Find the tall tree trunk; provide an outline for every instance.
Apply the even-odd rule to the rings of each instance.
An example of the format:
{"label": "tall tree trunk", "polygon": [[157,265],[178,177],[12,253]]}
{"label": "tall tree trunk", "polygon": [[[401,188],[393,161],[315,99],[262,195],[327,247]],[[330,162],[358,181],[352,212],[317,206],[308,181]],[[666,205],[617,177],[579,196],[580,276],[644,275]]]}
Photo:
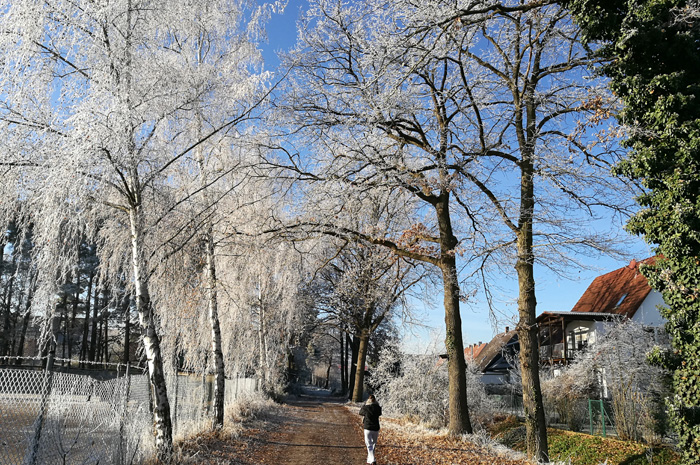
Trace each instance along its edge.
{"label": "tall tree trunk", "polygon": [[103,353],[104,355],[102,359],[105,364],[105,369],[107,369],[107,364],[109,361],[109,323],[109,302],[105,301],[104,309],[103,314],[103,331],[104,331],[102,339],[103,347]]}
{"label": "tall tree trunk", "polygon": [[329,385],[330,371],[331,371],[333,358],[331,353],[328,358],[328,363],[326,373],[326,378],[325,385],[324,389],[329,389]]}
{"label": "tall tree trunk", "polygon": [[[143,331],[143,344],[148,366],[148,374],[151,387],[154,433],[158,459],[165,462],[170,460],[173,450],[171,417],[159,337],[157,333],[148,286],[146,262],[144,258],[143,243],[143,235],[141,214],[138,206],[133,206],[129,211],[131,233],[134,288],[134,296],[140,324]],[[138,186],[138,180],[134,181],[133,186]]]}
{"label": "tall tree trunk", "polygon": [[266,351],[265,348],[265,314],[264,307],[261,296],[259,296],[259,315],[258,336],[259,368],[260,366],[261,382],[264,390],[267,389]]}
{"label": "tall tree trunk", "polygon": [[36,273],[30,272],[28,280],[28,291],[22,321],[22,326],[19,334],[19,338],[17,350],[17,358],[16,365],[21,365],[22,361],[21,359],[24,355],[24,349],[26,334],[31,317],[31,307],[36,285]]}
{"label": "tall tree trunk", "polygon": [[122,363],[126,365],[130,363],[131,329],[130,312],[131,298],[129,294],[126,294],[124,298],[125,300],[123,316],[124,318],[124,326],[125,330],[124,339],[124,348],[122,360]]}
{"label": "tall tree trunk", "polygon": [[366,358],[368,347],[370,333],[369,329],[363,328],[358,338],[359,343],[358,344],[356,369],[352,399],[353,402],[361,402],[363,399],[364,389],[363,391],[364,383],[364,377]]}
{"label": "tall tree trunk", "polygon": [[466,366],[464,355],[459,298],[460,293],[455,254],[455,248],[458,242],[453,233],[449,209],[449,193],[444,193],[435,205],[440,233],[441,248],[440,265],[442,273],[444,288],[444,303],[446,334],[445,343],[448,360],[449,396],[449,432],[453,435],[459,435],[473,432],[468,409],[466,390]]}
{"label": "tall tree trunk", "polygon": [[343,336],[345,341],[345,345],[343,357],[343,361],[345,374],[345,383],[343,387],[343,395],[348,395],[349,385],[350,369],[349,365],[350,341],[350,337],[344,328],[343,332]]}
{"label": "tall tree trunk", "polygon": [[515,124],[521,156],[520,203],[519,219],[516,234],[518,257],[515,267],[517,272],[519,292],[518,301],[519,322],[517,326],[520,348],[520,356],[523,396],[523,403],[526,427],[527,455],[536,460],[545,462],[549,461],[546,425],[539,375],[539,351],[536,321],[536,301],[534,271],[533,228],[535,202],[534,187],[535,180],[534,157],[535,143],[537,139],[536,116],[536,99],[534,93],[535,83],[529,82],[524,88],[524,96],[522,103],[516,94],[514,99],[518,108]]}
{"label": "tall tree trunk", "polygon": [[549,461],[549,448],[547,444],[547,428],[542,401],[542,391],[540,387],[539,360],[539,349],[537,339],[536,310],[537,300],[535,296],[534,257],[533,249],[532,224],[534,205],[534,196],[533,167],[529,157],[524,157],[522,165],[520,216],[520,222],[517,235],[518,257],[515,267],[518,274],[518,338],[520,342],[520,361],[523,389],[523,408],[525,412],[527,451],[528,456],[541,461]]}
{"label": "tall tree trunk", "polygon": [[346,367],[346,363],[345,336],[344,332],[341,327],[339,330],[340,354],[340,366],[341,388],[341,394],[345,395],[347,390]]}
{"label": "tall tree trunk", "polygon": [[17,346],[17,350],[16,354],[18,358],[15,365],[21,365],[21,359],[24,355],[24,349],[26,334],[29,324],[31,318],[30,303],[26,307],[24,315],[22,319],[22,325],[19,334],[19,338]]}
{"label": "tall tree trunk", "polygon": [[100,333],[98,333],[99,311],[99,304],[100,302],[99,297],[102,292],[100,286],[96,286],[94,295],[93,296],[93,309],[91,325],[90,341],[90,345],[88,353],[88,361],[93,362],[95,361],[97,342]]}
{"label": "tall tree trunk", "polygon": [[73,336],[74,338],[73,332],[75,321],[77,314],[80,298],[80,270],[79,266],[80,262],[80,257],[78,254],[78,268],[76,274],[76,288],[75,292],[73,296],[73,302],[71,315],[67,329],[68,345],[67,359],[69,360],[69,365],[72,358],[73,350]]}
{"label": "tall tree trunk", "polygon": [[7,282],[7,286],[3,295],[2,318],[3,329],[0,335],[0,355],[9,355],[9,351],[10,329],[11,311],[14,286],[16,271],[15,273],[18,251],[14,251],[13,256],[11,269],[13,274],[9,278]]}
{"label": "tall tree trunk", "polygon": [[85,366],[84,362],[88,356],[88,337],[89,331],[90,311],[90,307],[92,292],[94,277],[94,272],[91,271],[86,292],[86,298],[85,303],[83,327],[80,357],[81,363],[81,367]]}
{"label": "tall tree trunk", "polygon": [[[218,309],[217,281],[215,255],[214,230],[211,220],[207,220],[205,236],[206,252],[206,274],[205,278],[207,293],[208,311],[212,341],[211,348],[215,366],[215,380],[213,409],[214,429],[222,429],[224,422],[224,403],[225,369],[222,346],[222,342]],[[201,143],[195,153],[200,170],[200,183],[203,189],[207,187],[207,175]],[[198,138],[201,137],[201,120],[198,114]]]}
{"label": "tall tree trunk", "polygon": [[66,340],[67,336],[66,334],[68,314],[67,309],[67,292],[61,291],[62,296],[59,309],[60,310],[59,317],[59,332],[61,324],[63,324],[63,338],[61,346],[61,364],[62,368],[65,364],[66,346]]}
{"label": "tall tree trunk", "polygon": [[351,399],[354,397],[354,389],[357,370],[357,363],[360,341],[358,336],[352,335],[353,336],[348,335],[351,350],[350,367],[349,383],[348,384],[349,394],[348,398]]}
{"label": "tall tree trunk", "polygon": [[[95,347],[95,362],[102,362],[102,357],[103,353],[102,349],[103,345],[103,341],[102,339],[104,332],[103,333],[104,321],[104,308],[100,313],[97,322],[97,331]],[[104,302],[102,299],[101,302]],[[102,303],[100,304],[102,307]]]}
{"label": "tall tree trunk", "polygon": [[212,353],[214,358],[215,368],[214,409],[213,415],[214,419],[214,428],[219,429],[223,427],[224,421],[224,403],[225,371],[222,347],[222,342],[218,310],[218,302],[217,291],[214,241],[213,238],[213,229],[210,225],[206,239],[207,289],[208,307],[212,341]]}

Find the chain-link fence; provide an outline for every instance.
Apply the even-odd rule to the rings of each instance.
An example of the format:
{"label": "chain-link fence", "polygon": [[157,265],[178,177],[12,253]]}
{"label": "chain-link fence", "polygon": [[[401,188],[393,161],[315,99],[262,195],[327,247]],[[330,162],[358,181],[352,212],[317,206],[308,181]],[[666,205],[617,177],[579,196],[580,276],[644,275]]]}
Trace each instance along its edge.
{"label": "chain-link fence", "polygon": [[[98,379],[94,374],[76,373],[19,368],[0,368],[0,463],[4,465],[103,464],[127,465],[139,463],[154,452],[148,378],[145,374],[122,366],[122,372]],[[195,434],[211,426],[210,414],[213,400],[213,379],[209,377],[182,375],[170,375],[167,380],[175,437],[179,438]],[[234,379],[226,381],[225,405],[230,405],[242,394],[257,390],[256,379]]]}

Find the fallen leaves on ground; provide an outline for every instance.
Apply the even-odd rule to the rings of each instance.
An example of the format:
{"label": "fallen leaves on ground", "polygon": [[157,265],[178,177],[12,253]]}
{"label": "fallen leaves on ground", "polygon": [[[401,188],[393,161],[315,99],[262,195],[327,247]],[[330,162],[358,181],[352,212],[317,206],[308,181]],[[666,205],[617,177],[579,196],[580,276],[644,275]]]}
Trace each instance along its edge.
{"label": "fallen leaves on ground", "polygon": [[512,452],[508,454],[500,454],[490,450],[486,447],[477,445],[464,438],[452,437],[443,432],[432,432],[413,425],[403,424],[398,420],[387,419],[383,421],[377,448],[377,460],[379,465],[416,465],[420,464],[431,465],[527,465],[529,461],[513,458]]}

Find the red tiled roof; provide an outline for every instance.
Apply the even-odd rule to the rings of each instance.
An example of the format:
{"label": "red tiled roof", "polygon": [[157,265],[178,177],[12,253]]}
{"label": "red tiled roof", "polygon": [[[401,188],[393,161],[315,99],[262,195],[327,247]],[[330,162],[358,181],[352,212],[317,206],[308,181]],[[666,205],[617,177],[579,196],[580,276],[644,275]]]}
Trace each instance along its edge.
{"label": "red tiled roof", "polygon": [[[475,344],[468,346],[464,348],[464,353],[465,361],[473,360],[477,360],[477,358],[480,354],[483,349],[489,344],[483,343],[479,345]],[[436,362],[436,368],[441,366],[447,361],[446,355],[444,355]]]}
{"label": "red tiled roof", "polygon": [[639,262],[633,260],[626,266],[595,278],[571,311],[578,312],[612,313],[626,316],[631,319],[651,290],[646,278],[639,272],[639,264],[653,264],[657,257],[651,257]]}
{"label": "red tiled roof", "polygon": [[472,346],[465,347],[464,352],[465,360],[476,360],[479,355],[483,349],[487,346],[487,343],[482,343],[478,345],[476,344],[470,345]]}

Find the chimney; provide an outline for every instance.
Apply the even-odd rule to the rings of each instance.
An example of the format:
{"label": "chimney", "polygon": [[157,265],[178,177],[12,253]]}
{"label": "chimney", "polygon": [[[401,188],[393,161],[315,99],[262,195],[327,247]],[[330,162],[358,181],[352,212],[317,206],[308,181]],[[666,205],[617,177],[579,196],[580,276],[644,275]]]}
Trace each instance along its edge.
{"label": "chimney", "polygon": [[505,330],[506,333],[509,332],[510,328],[511,327],[507,326],[506,325]]}
{"label": "chimney", "polygon": [[637,265],[637,263],[635,259],[632,259],[630,262],[628,267],[631,269],[635,269],[635,268]]}
{"label": "chimney", "polygon": [[482,341],[479,341],[478,344],[478,346],[481,346],[482,345]]}

